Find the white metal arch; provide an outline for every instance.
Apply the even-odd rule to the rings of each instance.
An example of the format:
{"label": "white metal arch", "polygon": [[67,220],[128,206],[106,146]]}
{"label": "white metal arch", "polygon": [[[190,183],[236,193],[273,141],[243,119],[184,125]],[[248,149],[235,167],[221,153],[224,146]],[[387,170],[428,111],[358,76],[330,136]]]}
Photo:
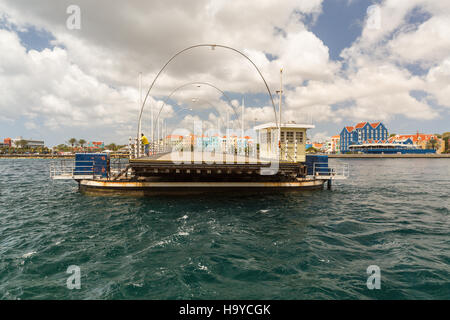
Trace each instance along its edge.
{"label": "white metal arch", "polygon": [[200,47],[210,47],[213,49],[217,47],[226,49],[231,50],[239,54],[248,60],[254,67],[257,71],[264,83],[270,98],[273,107],[275,118],[275,122],[278,127],[277,113],[276,109],[270,89],[265,79],[260,71],[253,61],[246,55],[240,51],[234,48],[228,46],[215,44],[197,44],[199,45],[194,45],[186,48],[178,52],[171,57],[164,65],[158,73],[151,84],[144,99],[139,115],[138,122],[138,129],[137,136],[138,142],[140,138],[139,136],[141,129],[141,120],[144,107],[150,93],[154,85],[162,72],[167,66],[171,61],[181,54],[189,50]]}

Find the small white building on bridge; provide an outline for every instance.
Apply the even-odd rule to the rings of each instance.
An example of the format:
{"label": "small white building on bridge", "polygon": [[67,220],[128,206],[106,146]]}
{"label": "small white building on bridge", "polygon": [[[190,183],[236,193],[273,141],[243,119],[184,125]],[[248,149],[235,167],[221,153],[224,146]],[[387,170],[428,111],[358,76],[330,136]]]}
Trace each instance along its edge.
{"label": "small white building on bridge", "polygon": [[[254,127],[255,131],[257,132],[261,158],[274,158],[279,153],[280,161],[295,162],[306,162],[306,135],[307,129],[312,129],[316,127],[312,124],[299,124],[292,122],[288,123],[282,123],[279,129],[276,123],[267,123]],[[279,139],[279,132],[281,133],[281,137]]]}

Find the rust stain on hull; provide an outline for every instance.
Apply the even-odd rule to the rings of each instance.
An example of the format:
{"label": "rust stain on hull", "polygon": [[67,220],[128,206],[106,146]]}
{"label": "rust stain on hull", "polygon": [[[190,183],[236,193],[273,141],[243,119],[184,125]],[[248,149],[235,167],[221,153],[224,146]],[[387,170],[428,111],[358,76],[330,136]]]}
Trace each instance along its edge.
{"label": "rust stain on hull", "polygon": [[166,182],[116,181],[80,180],[80,191],[89,194],[113,194],[136,195],[142,196],[148,195],[165,194],[172,195],[177,194],[182,195],[215,192],[261,192],[265,191],[269,192],[302,190],[315,189],[319,189],[323,188],[324,181],[320,180],[315,180],[292,182]]}
{"label": "rust stain on hull", "polygon": [[266,187],[275,188],[298,188],[312,186],[322,186],[325,182],[322,180],[310,180],[294,182],[143,182],[138,181],[134,182],[114,181],[86,180],[81,180],[80,185],[88,187],[117,188],[158,188],[162,187],[166,188],[175,187],[204,187],[211,188],[217,187],[221,188],[225,187],[230,188],[246,188],[257,187],[262,188]]}

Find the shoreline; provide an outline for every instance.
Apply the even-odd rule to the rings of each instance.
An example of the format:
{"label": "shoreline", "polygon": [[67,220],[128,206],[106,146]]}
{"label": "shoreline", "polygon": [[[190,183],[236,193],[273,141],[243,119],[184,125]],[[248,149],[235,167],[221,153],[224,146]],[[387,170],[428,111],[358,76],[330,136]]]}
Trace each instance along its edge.
{"label": "shoreline", "polygon": [[[330,159],[334,158],[349,159],[369,159],[392,158],[416,158],[439,159],[450,159],[450,154],[327,154],[316,154],[319,155],[327,155]],[[71,159],[75,158],[75,155],[57,155],[45,154],[39,155],[29,154],[1,154],[0,159]],[[120,154],[111,154],[111,158],[128,158],[128,155]]]}
{"label": "shoreline", "polygon": [[[32,154],[0,154],[0,159],[74,159],[76,155],[58,155],[44,154],[40,155]],[[111,154],[111,158],[128,158],[128,155],[118,154]]]}
{"label": "shoreline", "polygon": [[450,159],[450,154],[332,154],[328,155],[329,158],[354,159],[377,159],[396,158],[411,159],[411,158],[415,159],[419,158],[432,159]]}

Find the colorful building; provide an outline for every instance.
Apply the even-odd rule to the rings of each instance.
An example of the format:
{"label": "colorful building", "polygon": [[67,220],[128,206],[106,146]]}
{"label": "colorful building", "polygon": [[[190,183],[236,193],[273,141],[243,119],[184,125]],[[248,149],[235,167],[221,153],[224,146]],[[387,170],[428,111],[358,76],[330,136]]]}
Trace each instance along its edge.
{"label": "colorful building", "polygon": [[365,122],[361,122],[353,126],[348,126],[343,128],[340,134],[340,152],[342,153],[350,151],[350,145],[360,145],[366,143],[370,141],[374,143],[385,143],[388,138],[388,131],[384,125],[380,122],[373,123]]}
{"label": "colorful building", "polygon": [[175,147],[182,143],[183,139],[183,136],[181,135],[167,135],[165,138],[166,143],[170,146],[173,147]]}
{"label": "colorful building", "polygon": [[338,135],[331,137],[331,153],[339,154],[340,152],[340,136]]}
{"label": "colorful building", "polygon": [[104,142],[94,141],[91,142],[90,141],[86,147],[87,148],[93,150],[97,150],[104,149],[105,147]]}
{"label": "colorful building", "polygon": [[323,151],[326,146],[324,143],[314,142],[312,145],[312,147],[316,149],[316,150]]}
{"label": "colorful building", "polygon": [[432,134],[420,134],[418,131],[416,134],[396,135],[389,138],[388,141],[391,143],[404,143],[405,141],[409,141],[413,144],[419,148],[424,149],[429,149],[430,145],[433,140],[435,141],[435,148],[437,151],[437,153],[441,153],[445,151],[445,142],[441,139],[439,139],[436,135]]}

